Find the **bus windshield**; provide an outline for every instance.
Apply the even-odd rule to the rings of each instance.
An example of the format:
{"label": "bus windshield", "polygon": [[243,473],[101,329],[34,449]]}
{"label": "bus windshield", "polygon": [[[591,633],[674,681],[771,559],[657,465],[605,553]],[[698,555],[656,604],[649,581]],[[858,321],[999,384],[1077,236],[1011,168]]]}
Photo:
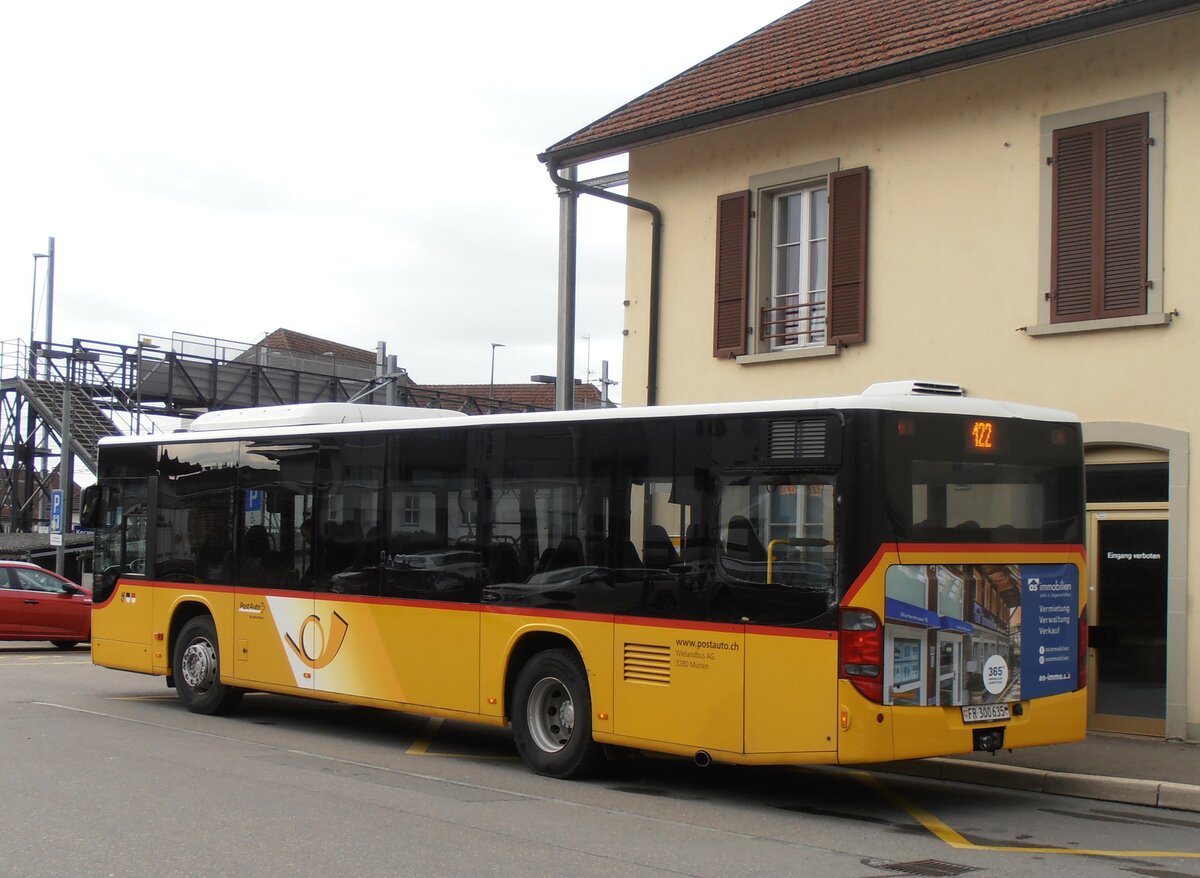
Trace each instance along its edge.
{"label": "bus windshield", "polygon": [[886,512],[893,538],[904,541],[1011,543],[1015,542],[1072,543],[1082,542],[1082,459],[1079,427],[1043,422],[986,419],[941,415],[892,413],[884,418],[883,456],[887,479]]}

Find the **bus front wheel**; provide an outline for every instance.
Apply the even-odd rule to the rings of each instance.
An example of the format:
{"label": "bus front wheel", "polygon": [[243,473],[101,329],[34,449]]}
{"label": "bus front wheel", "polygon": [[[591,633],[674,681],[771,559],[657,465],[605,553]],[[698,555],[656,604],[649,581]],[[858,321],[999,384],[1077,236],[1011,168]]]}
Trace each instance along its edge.
{"label": "bus front wheel", "polygon": [[218,641],[214,623],[210,616],[198,616],[185,624],[177,637],[172,659],[172,670],[177,693],[188,709],[193,712],[208,715],[222,715],[232,712],[241,700],[244,691],[224,684],[220,678]]}
{"label": "bus front wheel", "polygon": [[530,769],[539,774],[564,779],[581,777],[594,772],[603,762],[603,748],[592,739],[591,704],[585,669],[578,655],[571,650],[555,649],[534,655],[520,672],[514,685],[512,718],[513,734],[519,754]]}

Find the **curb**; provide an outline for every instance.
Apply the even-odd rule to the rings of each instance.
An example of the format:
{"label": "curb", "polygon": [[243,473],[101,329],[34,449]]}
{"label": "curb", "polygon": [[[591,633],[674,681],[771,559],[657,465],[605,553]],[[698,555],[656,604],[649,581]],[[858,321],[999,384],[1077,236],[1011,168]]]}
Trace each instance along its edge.
{"label": "curb", "polygon": [[1200,813],[1200,786],[1169,782],[1050,771],[1003,765],[992,765],[944,757],[863,766],[876,772],[926,777],[957,782],[1009,788],[1024,791],[1102,800],[1111,802],[1173,809]]}

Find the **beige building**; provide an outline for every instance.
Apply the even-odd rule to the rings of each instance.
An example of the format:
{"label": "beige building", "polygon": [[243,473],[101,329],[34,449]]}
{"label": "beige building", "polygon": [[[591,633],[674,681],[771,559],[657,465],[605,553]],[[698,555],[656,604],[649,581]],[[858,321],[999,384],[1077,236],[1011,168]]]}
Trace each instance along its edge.
{"label": "beige building", "polygon": [[1200,213],[1200,2],[1152,0],[979,0],[969,4],[814,0],[551,147],[540,157],[553,169],[627,152],[630,195],[661,211],[661,272],[655,280],[650,213],[629,210],[624,394],[626,405],[854,394],[876,381],[919,377],[962,384],[969,394],[1072,409],[1083,418],[1088,465],[1093,728],[1200,740],[1200,514],[1188,517],[1197,490],[1189,474],[1190,437],[1200,434],[1199,392],[1188,377],[1200,364],[1200,249],[1192,241]]}

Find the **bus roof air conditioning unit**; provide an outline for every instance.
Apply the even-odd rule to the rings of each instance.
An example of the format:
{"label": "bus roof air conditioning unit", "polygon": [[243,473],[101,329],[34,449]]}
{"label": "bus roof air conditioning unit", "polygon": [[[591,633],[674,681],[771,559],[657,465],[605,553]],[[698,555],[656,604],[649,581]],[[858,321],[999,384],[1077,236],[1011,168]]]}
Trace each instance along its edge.
{"label": "bus roof air conditioning unit", "polygon": [[959,385],[950,383],[914,380],[901,380],[903,381],[885,382],[873,384],[866,389],[863,395],[880,396],[932,396],[965,397],[966,393],[964,388]]}

